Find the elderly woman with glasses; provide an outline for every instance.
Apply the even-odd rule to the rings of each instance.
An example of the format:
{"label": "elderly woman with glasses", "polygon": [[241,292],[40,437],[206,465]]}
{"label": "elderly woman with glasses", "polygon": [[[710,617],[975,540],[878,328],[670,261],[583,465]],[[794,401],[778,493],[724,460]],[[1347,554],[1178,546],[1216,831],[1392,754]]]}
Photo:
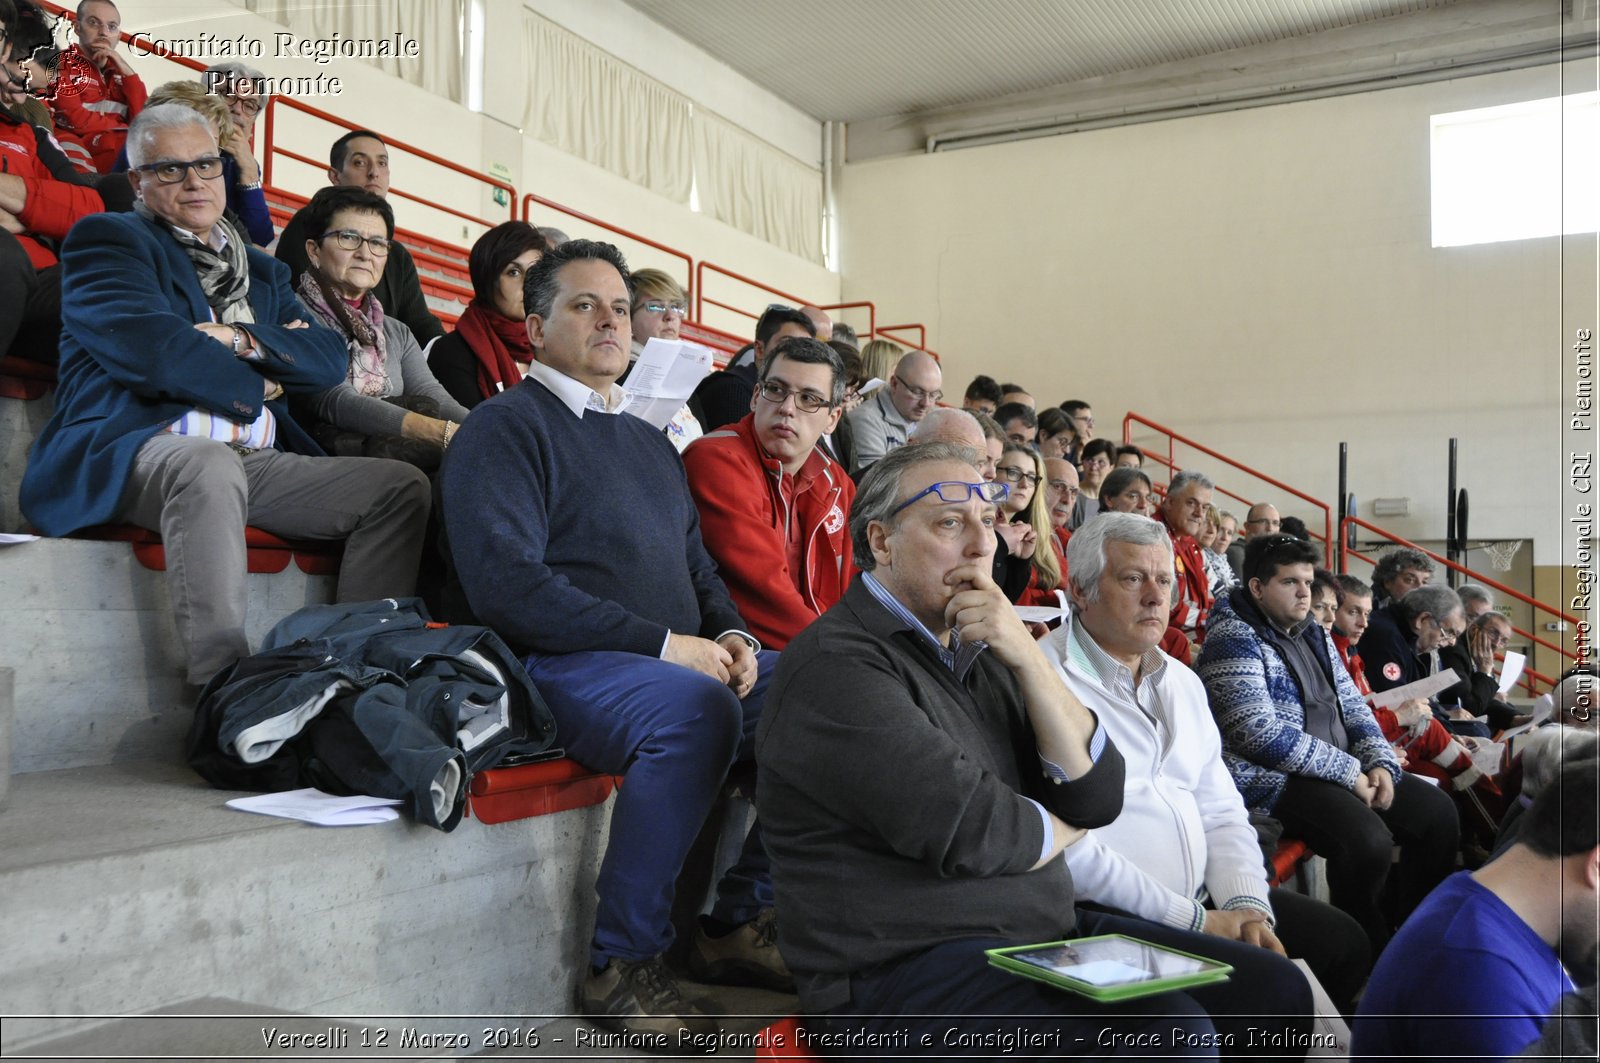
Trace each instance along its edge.
{"label": "elderly woman with glasses", "polygon": [[344,383],[314,397],[309,405],[318,424],[313,433],[328,453],[399,458],[430,472],[436,469],[455,431],[469,412],[436,381],[411,331],[399,320],[387,317],[372,292],[383,272],[393,235],[393,215],[385,200],[360,188],[333,186],[319,190],[305,210],[309,268],[300,280],[297,294],[316,318],[343,337],[350,357]]}
{"label": "elderly woman with glasses", "polygon": [[1014,525],[1023,525],[1027,529],[1021,548],[1013,549],[1014,555],[1028,558],[1031,563],[1030,579],[1017,604],[1026,606],[1059,604],[1054,592],[1061,587],[1066,564],[1050,518],[1042,485],[1045,477],[1044,461],[1035,449],[1026,445],[1007,445],[997,466],[996,480],[1006,484],[1009,493],[1000,505],[1002,517]]}
{"label": "elderly woman with glasses", "polygon": [[524,310],[524,276],[549,248],[548,241],[537,228],[524,221],[508,221],[492,228],[475,242],[469,254],[468,269],[475,298],[457,321],[455,331],[438,339],[428,348],[428,366],[448,393],[462,406],[468,409],[521,382],[534,358]]}
{"label": "elderly woman with glasses", "polygon": [[[631,320],[633,339],[629,366],[618,382],[624,385],[649,339],[676,341],[681,338],[681,327],[687,316],[687,293],[671,276],[660,270],[645,267],[632,273],[633,296]],[[702,426],[686,404],[669,421],[664,431],[679,452],[703,434]]]}

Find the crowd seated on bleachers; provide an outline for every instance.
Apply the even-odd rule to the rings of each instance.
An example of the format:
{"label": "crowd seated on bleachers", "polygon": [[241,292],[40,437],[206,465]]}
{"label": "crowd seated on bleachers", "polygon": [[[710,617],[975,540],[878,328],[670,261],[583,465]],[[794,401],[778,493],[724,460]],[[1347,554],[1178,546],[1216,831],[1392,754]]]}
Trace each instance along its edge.
{"label": "crowd seated on bleachers", "polygon": [[[39,21],[0,1],[0,355],[61,361],[53,414],[35,443],[21,487],[25,516],[46,536],[120,521],[161,533],[185,679],[197,686],[245,656],[245,528],[344,544],[336,594],[341,603],[405,597],[417,583],[436,467],[452,621],[484,623],[505,641],[551,709],[558,744],[591,771],[625,777],[613,808],[578,1007],[599,1023],[627,1031],[710,1034],[718,1025],[668,959],[680,871],[735,767],[756,771],[756,819],[685,952],[694,979],[795,991],[816,1030],[844,1035],[1008,1013],[1032,1031],[1175,1029],[1199,1037],[1258,1026],[1298,1037],[1308,1023],[1309,987],[1282,955],[1301,957],[1347,1015],[1376,959],[1356,1036],[1389,1052],[1415,1033],[1378,1013],[1429,1005],[1396,969],[1444,916],[1495,895],[1520,922],[1498,922],[1538,991],[1499,1002],[1534,1016],[1557,1007],[1550,947],[1578,948],[1559,913],[1516,892],[1516,876],[1559,875],[1592,908],[1596,882],[1569,872],[1597,851],[1593,835],[1539,841],[1563,761],[1594,753],[1591,673],[1559,686],[1554,722],[1508,743],[1499,773],[1476,760],[1469,734],[1529,723],[1498,694],[1495,670],[1512,630],[1486,591],[1432,586],[1426,554],[1390,550],[1367,585],[1314,568],[1320,555],[1268,501],[1250,506],[1240,542],[1203,469],[1175,470],[1160,502],[1139,448],[1096,437],[1087,400],[1040,408],[1026,387],[981,373],[949,408],[937,357],[854,331],[816,306],[768,306],[742,356],[706,379],[664,433],[628,414],[627,380],[648,339],[681,340],[690,302],[680,280],[658,269],[630,272],[617,249],[518,220],[489,229],[467,257],[474,299],[450,333],[427,308],[414,257],[396,239],[384,138],[360,128],[334,142],[325,187],[275,236],[250,136],[261,110],[254,69],[232,62],[150,94],[118,48],[115,5],[85,0],[53,87]],[[1083,1018],[1084,1005],[984,966],[980,949],[1098,931],[1125,932],[1231,962],[1233,982]],[[1326,859],[1331,906],[1267,883],[1277,830]],[[1464,678],[1435,700],[1372,710],[1360,698],[1447,667]],[[1527,1043],[1536,1027],[1468,1017],[1496,1049]],[[1446,874],[1486,859],[1498,830],[1526,830],[1470,884]],[[1065,619],[1029,629],[1011,606],[1054,605],[1070,597]],[[418,813],[453,825],[460,807]]]}
{"label": "crowd seated on bleachers", "polygon": [[319,190],[302,213],[308,265],[295,288],[301,302],[319,322],[339,335],[348,351],[345,379],[332,388],[303,400],[309,428],[324,450],[335,455],[397,458],[429,472],[437,469],[443,453],[469,412],[437,382],[417,341],[406,324],[388,315],[373,293],[393,248],[394,216],[385,200],[360,188],[333,186]]}

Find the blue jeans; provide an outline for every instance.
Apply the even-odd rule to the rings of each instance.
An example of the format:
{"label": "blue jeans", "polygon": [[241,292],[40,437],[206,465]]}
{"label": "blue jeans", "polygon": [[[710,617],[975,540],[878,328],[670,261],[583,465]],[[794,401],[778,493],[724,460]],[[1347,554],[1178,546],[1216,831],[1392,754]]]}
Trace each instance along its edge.
{"label": "blue jeans", "polygon": [[[572,758],[597,771],[624,776],[612,813],[609,840],[596,885],[598,904],[590,961],[598,968],[615,959],[640,960],[663,953],[674,941],[670,917],[674,883],[733,763],[750,759],[756,724],[779,654],[763,650],[758,656],[758,679],[742,702],[727,686],[689,668],[632,653],[596,651],[556,655],[528,655],[523,663],[556,719],[558,740]],[[753,825],[740,859],[720,883],[713,916],[731,924],[743,924],[774,902],[758,825]]]}

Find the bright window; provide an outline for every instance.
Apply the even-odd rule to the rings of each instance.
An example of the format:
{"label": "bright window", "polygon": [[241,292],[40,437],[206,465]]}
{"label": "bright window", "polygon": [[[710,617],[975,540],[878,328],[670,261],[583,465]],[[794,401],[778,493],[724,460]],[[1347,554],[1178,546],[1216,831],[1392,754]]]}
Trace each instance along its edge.
{"label": "bright window", "polygon": [[1600,231],[1600,91],[1487,108],[1434,115],[1431,119],[1432,243],[1435,248]]}

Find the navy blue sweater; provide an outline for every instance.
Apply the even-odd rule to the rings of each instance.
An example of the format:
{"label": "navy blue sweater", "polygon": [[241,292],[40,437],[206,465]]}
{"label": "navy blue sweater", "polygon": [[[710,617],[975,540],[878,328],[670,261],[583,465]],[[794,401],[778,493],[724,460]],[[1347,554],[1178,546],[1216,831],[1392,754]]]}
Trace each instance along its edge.
{"label": "navy blue sweater", "polygon": [[744,626],[701,541],[698,518],[679,457],[671,443],[647,422],[631,415],[587,411],[579,419],[544,385],[531,379],[476,406],[451,443],[442,471],[443,514],[451,558],[472,613],[521,654],[612,650],[659,657],[668,632],[710,638]]}

